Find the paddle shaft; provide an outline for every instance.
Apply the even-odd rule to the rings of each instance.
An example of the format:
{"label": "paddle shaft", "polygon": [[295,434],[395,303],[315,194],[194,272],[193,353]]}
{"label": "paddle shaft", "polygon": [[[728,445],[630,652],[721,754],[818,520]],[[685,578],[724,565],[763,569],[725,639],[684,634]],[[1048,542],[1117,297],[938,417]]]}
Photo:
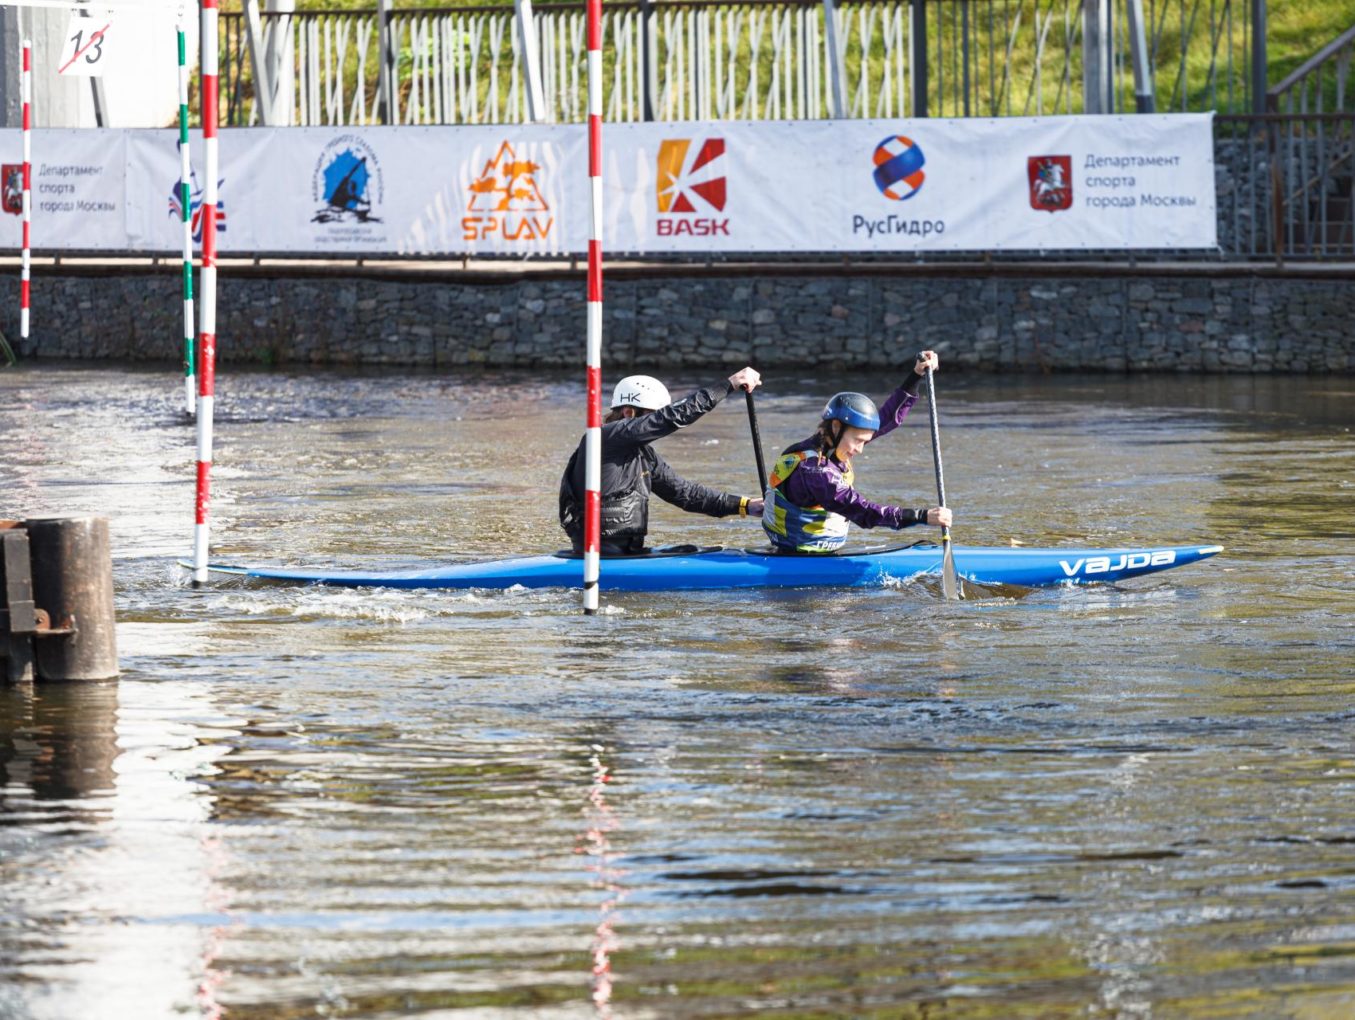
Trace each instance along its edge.
{"label": "paddle shaft", "polygon": [[766,472],[762,447],[752,391],[745,390],[746,403],[756,463],[758,479],[758,497],[762,496],[766,489]]}
{"label": "paddle shaft", "polygon": [[[944,508],[946,504],[942,458],[939,437],[939,430],[932,368],[927,368],[926,375],[931,432],[939,505]],[[957,573],[954,565],[949,528],[942,526],[943,559],[942,572],[943,595],[948,599],[959,599],[960,591]]]}
{"label": "paddle shaft", "polygon": [[[939,429],[935,398],[933,376],[932,370],[928,369],[926,373],[932,445],[936,476],[939,506],[946,507],[946,501],[943,474],[942,458],[939,439]],[[943,528],[943,538],[948,541],[949,535],[949,528]]]}

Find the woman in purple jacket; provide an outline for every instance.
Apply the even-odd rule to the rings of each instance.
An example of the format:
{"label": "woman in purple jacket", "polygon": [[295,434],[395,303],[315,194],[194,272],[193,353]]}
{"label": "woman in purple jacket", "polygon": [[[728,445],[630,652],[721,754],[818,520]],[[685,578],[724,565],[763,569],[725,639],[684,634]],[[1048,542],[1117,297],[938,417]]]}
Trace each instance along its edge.
{"label": "woman in purple jacket", "polygon": [[885,527],[897,530],[923,523],[948,528],[953,520],[950,509],[942,507],[912,509],[874,503],[855,490],[852,461],[867,443],[897,428],[918,398],[918,388],[927,369],[936,370],[939,361],[934,351],[920,352],[912,372],[880,409],[864,394],[848,392],[836,394],[825,407],[819,428],[813,436],[786,449],[773,466],[763,508],[763,526],[774,547],[781,551],[805,553],[833,552],[845,543],[850,521],[866,528]]}

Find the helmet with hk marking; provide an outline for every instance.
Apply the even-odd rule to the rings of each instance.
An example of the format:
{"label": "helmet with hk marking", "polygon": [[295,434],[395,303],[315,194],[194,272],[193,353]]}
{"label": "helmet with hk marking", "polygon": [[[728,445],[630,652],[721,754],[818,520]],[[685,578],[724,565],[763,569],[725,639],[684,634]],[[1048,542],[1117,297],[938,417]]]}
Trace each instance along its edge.
{"label": "helmet with hk marking", "polygon": [[653,377],[641,375],[634,375],[623,378],[615,387],[610,408],[615,409],[628,406],[647,411],[654,411],[666,406],[671,402],[669,392],[663,384]]}
{"label": "helmet with hk marking", "polygon": [[880,417],[876,404],[868,397],[858,392],[842,392],[833,396],[826,405],[821,417],[826,421],[838,421],[848,426],[876,431],[880,426]]}

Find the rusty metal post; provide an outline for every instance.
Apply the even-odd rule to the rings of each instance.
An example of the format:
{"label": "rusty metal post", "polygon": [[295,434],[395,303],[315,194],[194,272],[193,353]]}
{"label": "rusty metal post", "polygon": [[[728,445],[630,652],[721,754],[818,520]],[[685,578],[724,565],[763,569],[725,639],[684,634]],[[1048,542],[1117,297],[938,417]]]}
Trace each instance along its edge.
{"label": "rusty metal post", "polygon": [[1269,120],[1262,123],[1262,129],[1266,134],[1270,167],[1271,195],[1271,215],[1275,265],[1279,268],[1283,268],[1285,250],[1287,242],[1287,232],[1285,228],[1285,178],[1281,162],[1283,154],[1279,136],[1282,126],[1278,121]]}
{"label": "rusty metal post", "polygon": [[46,635],[40,629],[35,642],[37,672],[39,680],[103,680],[118,676],[110,544],[107,519],[92,517],[30,519],[23,523],[29,535],[34,603],[51,618]]}
{"label": "rusty metal post", "polygon": [[12,683],[32,681],[34,677],[34,661],[32,639],[37,620],[32,595],[28,534],[14,521],[0,521],[0,651],[4,667],[0,679]]}

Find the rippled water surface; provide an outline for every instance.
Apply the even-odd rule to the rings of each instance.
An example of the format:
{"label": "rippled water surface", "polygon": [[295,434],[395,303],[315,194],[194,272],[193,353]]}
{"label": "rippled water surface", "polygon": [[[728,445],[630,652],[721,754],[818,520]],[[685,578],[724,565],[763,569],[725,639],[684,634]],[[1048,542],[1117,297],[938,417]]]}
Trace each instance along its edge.
{"label": "rippled water surface", "polygon": [[[577,592],[386,592],[221,584],[194,591],[174,559],[190,553],[194,446],[173,371],[26,366],[0,371],[0,518],[98,512],[112,519],[121,681],[0,690],[0,1017],[510,1017],[1345,1018],[1355,1012],[1355,381],[1347,379],[937,377],[948,488],[960,544],[1225,544],[1215,560],[1124,584],[942,600],[934,580],[863,590],[604,595],[605,614],[585,620]],[[581,425],[582,386],[572,377],[228,373],[218,381],[213,554],[241,562],[413,565],[559,548],[555,485]],[[755,473],[742,402],[732,400],[660,448],[683,475],[747,493]],[[919,506],[935,495],[925,407],[861,459],[860,487],[874,497]],[[760,428],[769,451],[807,434],[825,395],[835,388],[887,389],[880,379],[780,376],[759,392]],[[652,529],[662,541],[755,545],[756,525],[684,515],[658,504]]]}

